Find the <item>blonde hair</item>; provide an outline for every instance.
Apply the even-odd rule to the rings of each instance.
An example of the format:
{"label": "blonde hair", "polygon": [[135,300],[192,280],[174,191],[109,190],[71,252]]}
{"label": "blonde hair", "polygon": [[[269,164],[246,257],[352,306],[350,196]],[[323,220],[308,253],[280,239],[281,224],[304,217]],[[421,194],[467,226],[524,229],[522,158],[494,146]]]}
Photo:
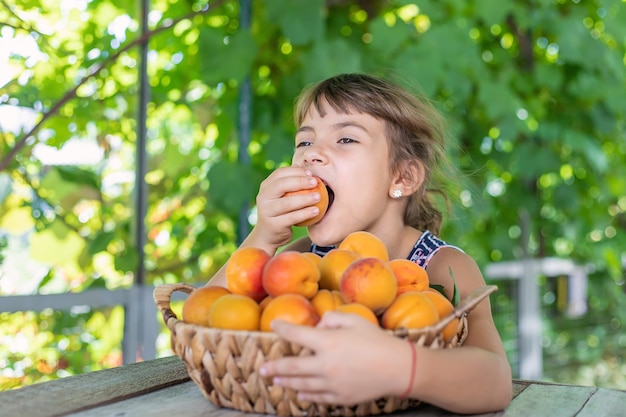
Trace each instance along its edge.
{"label": "blonde hair", "polygon": [[445,152],[445,130],[443,120],[439,113],[429,101],[414,94],[394,83],[384,79],[364,74],[342,74],[324,80],[305,89],[297,98],[294,110],[294,119],[296,126],[300,126],[312,105],[320,115],[324,116],[322,104],[327,103],[339,112],[346,113],[355,111],[368,114],[385,122],[390,151],[390,164],[395,173],[403,169],[403,162],[418,160],[424,165],[425,178],[419,189],[411,195],[404,216],[404,223],[420,230],[429,230],[438,235],[440,231],[443,216],[433,200],[434,194],[442,196],[447,204],[449,200],[445,192],[446,188],[443,180],[451,166]]}

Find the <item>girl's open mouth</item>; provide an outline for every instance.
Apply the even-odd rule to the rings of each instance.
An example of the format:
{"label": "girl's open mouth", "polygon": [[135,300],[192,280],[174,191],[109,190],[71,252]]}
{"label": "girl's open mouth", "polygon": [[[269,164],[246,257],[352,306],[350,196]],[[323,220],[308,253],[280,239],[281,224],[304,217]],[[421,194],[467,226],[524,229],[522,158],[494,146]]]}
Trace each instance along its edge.
{"label": "girl's open mouth", "polygon": [[326,188],[328,193],[328,198],[329,202],[327,211],[331,207],[334,201],[334,193],[332,189],[327,185],[326,184]]}

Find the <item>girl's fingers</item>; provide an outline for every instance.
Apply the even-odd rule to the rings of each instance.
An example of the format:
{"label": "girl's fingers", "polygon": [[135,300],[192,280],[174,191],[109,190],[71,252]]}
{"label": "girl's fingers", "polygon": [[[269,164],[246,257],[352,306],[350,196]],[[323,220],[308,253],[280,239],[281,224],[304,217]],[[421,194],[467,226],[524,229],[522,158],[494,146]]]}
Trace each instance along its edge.
{"label": "girl's fingers", "polygon": [[274,376],[279,379],[274,382],[280,383],[280,378],[287,378],[291,376],[295,378],[307,378],[311,376],[318,376],[322,365],[318,357],[311,355],[313,356],[301,357],[284,357],[270,361],[262,365],[260,372],[262,376]]}
{"label": "girl's fingers", "polygon": [[313,176],[311,172],[298,167],[284,167],[276,170],[261,184],[261,188],[264,189],[269,187],[276,193],[275,197],[281,197],[286,193],[300,190],[313,188],[317,185],[317,181]]}
{"label": "girl's fingers", "polygon": [[314,351],[317,350],[324,339],[323,330],[312,327],[295,325],[282,320],[274,320],[271,324],[272,330],[280,336],[290,341],[309,348]]}
{"label": "girl's fingers", "polygon": [[359,318],[355,315],[341,312],[329,311],[323,315],[321,319],[317,325],[318,328],[329,329],[334,329],[346,327],[351,327],[355,325],[355,319]]}
{"label": "girl's fingers", "polygon": [[302,392],[315,393],[328,393],[328,381],[324,378],[316,376],[285,376],[281,375],[273,378],[273,383],[280,386]]}

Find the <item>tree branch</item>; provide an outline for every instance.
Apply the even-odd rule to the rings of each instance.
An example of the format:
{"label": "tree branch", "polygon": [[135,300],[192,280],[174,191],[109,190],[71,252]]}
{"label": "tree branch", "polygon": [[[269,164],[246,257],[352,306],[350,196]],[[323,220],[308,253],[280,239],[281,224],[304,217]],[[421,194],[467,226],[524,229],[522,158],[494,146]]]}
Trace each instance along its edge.
{"label": "tree branch", "polygon": [[517,39],[519,44],[522,61],[522,68],[528,71],[532,70],[534,66],[534,59],[532,41],[533,43],[532,37],[529,30],[525,33],[520,29],[515,20],[513,15],[508,15],[506,21],[509,26]]}
{"label": "tree branch", "polygon": [[47,111],[35,126],[16,142],[15,146],[0,160],[0,172],[5,171],[12,160],[25,145],[28,139],[33,136],[43,125],[46,120],[59,111],[60,108],[70,100],[76,96],[78,89],[90,79],[98,74],[105,68],[117,59],[118,57],[132,48],[148,41],[152,37],[174,26],[181,21],[193,18],[194,16],[207,13],[218,8],[225,0],[212,2],[211,7],[198,11],[194,11],[173,20],[167,20],[160,26],[148,32],[127,44],[118,50],[107,59],[98,64],[94,64],[89,70],[89,73],[82,79]]}

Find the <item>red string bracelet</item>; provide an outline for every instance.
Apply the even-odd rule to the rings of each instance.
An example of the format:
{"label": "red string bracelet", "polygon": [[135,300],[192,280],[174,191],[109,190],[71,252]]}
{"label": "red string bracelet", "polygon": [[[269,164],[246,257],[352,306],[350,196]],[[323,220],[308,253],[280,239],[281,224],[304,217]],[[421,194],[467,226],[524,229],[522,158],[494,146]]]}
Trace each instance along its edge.
{"label": "red string bracelet", "polygon": [[414,382],[416,370],[416,356],[417,356],[415,344],[411,340],[407,340],[411,348],[411,368],[410,379],[409,384],[406,390],[400,395],[399,399],[404,399],[408,397],[411,392]]}

